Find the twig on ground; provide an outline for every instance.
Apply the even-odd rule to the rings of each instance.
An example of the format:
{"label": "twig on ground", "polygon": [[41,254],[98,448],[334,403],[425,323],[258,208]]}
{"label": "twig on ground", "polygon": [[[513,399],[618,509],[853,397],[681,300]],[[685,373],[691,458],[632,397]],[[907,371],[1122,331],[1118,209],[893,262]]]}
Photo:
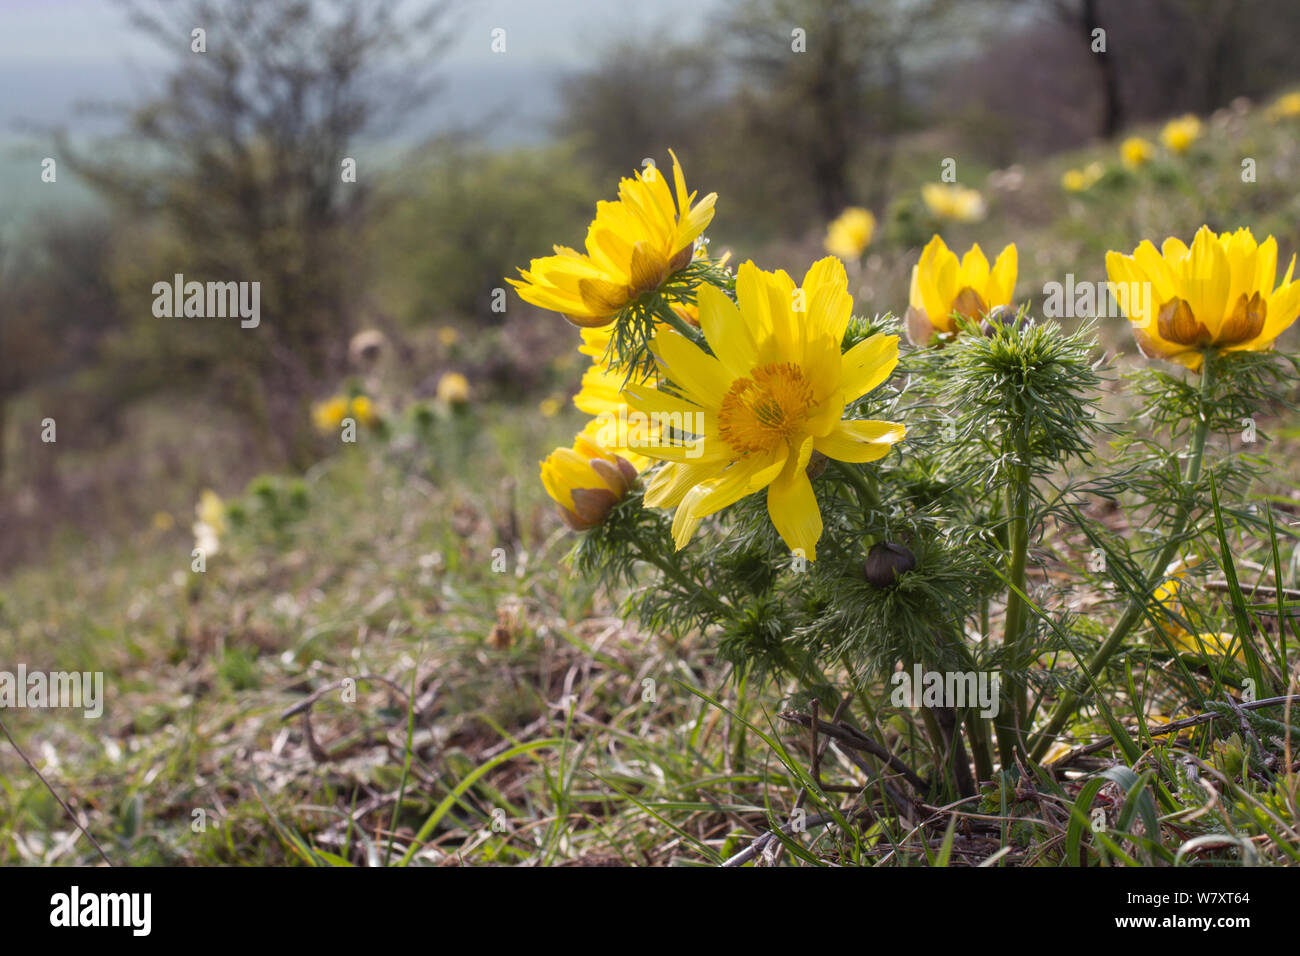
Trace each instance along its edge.
{"label": "twig on ground", "polygon": [[[904,762],[881,744],[850,725],[843,723],[833,724],[819,720],[817,724],[819,732],[838,741],[845,746],[872,754],[904,778],[923,796],[929,789],[928,784]],[[812,725],[812,717],[792,710],[779,715],[782,719],[806,728]]]}
{"label": "twig on ground", "polygon": [[26,765],[36,776],[56,800],[73,823],[88,840],[108,866],[114,866],[100,845],[81,822],[69,806],[29,758],[10,733],[4,723],[0,720],[0,729],[19,756]]}
{"label": "twig on ground", "polygon": [[[1207,712],[1148,729],[1148,736],[1154,737],[1176,732],[1221,718],[1222,714]],[[1057,761],[1047,765],[1049,769],[1061,769],[1076,759],[1102,751],[1114,745],[1114,737],[1106,736],[1093,743],[1072,750]],[[1290,703],[1300,703],[1300,695],[1284,695],[1248,702],[1234,703],[1234,709],[1250,710]]]}

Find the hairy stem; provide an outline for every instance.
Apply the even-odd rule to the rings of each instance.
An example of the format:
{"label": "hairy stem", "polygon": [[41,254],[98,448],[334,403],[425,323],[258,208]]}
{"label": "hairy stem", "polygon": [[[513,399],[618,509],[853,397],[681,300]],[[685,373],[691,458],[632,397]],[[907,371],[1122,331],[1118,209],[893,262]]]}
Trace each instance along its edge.
{"label": "hairy stem", "polygon": [[1016,459],[1006,493],[1009,520],[1008,531],[1008,588],[1003,643],[1008,652],[1006,656],[1010,674],[1004,676],[998,723],[998,745],[1004,769],[1012,766],[1028,708],[1027,682],[1024,675],[1029,666],[1032,650],[1025,634],[1024,601],[1029,534],[1030,489],[1031,475],[1028,444],[1022,428],[1015,428],[1009,440]]}
{"label": "hairy stem", "polygon": [[859,503],[865,515],[871,511],[878,509],[880,504],[878,493],[864,474],[853,464],[832,459],[832,462],[840,473],[844,475],[854,487],[858,497]]}

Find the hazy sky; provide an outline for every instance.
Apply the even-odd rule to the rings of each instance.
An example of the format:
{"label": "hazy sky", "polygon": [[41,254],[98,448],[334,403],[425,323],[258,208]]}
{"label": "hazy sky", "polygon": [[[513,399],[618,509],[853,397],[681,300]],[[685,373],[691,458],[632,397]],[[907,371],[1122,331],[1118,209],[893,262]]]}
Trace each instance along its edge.
{"label": "hazy sky", "polygon": [[[536,135],[541,125],[530,117],[552,108],[554,80],[560,71],[589,62],[591,51],[609,39],[668,26],[683,34],[698,31],[723,0],[655,0],[635,4],[620,0],[462,0],[460,12],[449,24],[452,36],[443,71],[449,90],[443,102],[444,119],[475,117],[509,103],[518,119],[517,136]],[[146,85],[161,56],[152,41],[134,33],[119,6],[111,0],[0,0],[0,137],[13,132],[15,121],[60,122],[75,129],[86,121],[71,116],[70,107],[80,100],[131,97],[132,91]],[[506,28],[506,55],[491,52],[491,31],[496,27]]]}

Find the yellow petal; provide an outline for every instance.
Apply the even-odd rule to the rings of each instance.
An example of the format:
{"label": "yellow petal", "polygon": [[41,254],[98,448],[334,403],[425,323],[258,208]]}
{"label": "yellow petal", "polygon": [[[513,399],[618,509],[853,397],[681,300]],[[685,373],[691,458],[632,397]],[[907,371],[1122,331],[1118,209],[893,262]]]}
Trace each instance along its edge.
{"label": "yellow petal", "polygon": [[830,458],[843,462],[860,463],[874,461],[884,457],[892,445],[903,438],[906,430],[902,424],[884,421],[864,420],[841,421],[828,435],[815,439],[815,449]]}
{"label": "yellow petal", "polygon": [[652,350],[663,362],[669,378],[684,390],[691,399],[702,406],[715,408],[731,386],[732,380],[718,359],[705,353],[700,347],[675,331],[660,330],[652,340]]}
{"label": "yellow petal", "polygon": [[780,474],[769,487],[767,500],[770,519],[785,543],[792,551],[801,550],[808,560],[815,560],[817,543],[823,530],[823,525],[814,491],[806,473],[806,468],[812,452],[813,441],[810,437],[801,446],[798,453],[789,456]]}
{"label": "yellow petal", "polygon": [[866,394],[888,379],[898,363],[898,337],[878,333],[854,345],[842,358],[842,380],[845,391],[844,400],[851,403]]}

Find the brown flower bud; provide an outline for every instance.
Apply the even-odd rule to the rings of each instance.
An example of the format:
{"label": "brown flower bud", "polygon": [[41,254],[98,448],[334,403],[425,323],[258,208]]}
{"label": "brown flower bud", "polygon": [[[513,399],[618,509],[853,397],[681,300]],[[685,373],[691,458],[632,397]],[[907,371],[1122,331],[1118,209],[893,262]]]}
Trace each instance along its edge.
{"label": "brown flower bud", "polygon": [[980,324],[981,332],[987,337],[992,336],[997,326],[1002,325],[1008,326],[1014,324],[1022,327],[1027,323],[1027,319],[1017,320],[1017,309],[1012,305],[1000,305],[989,311]]}
{"label": "brown flower bud", "polygon": [[890,542],[880,542],[870,548],[864,566],[866,581],[878,590],[893,586],[901,575],[914,570],[916,566],[916,558],[912,551],[903,545]]}

